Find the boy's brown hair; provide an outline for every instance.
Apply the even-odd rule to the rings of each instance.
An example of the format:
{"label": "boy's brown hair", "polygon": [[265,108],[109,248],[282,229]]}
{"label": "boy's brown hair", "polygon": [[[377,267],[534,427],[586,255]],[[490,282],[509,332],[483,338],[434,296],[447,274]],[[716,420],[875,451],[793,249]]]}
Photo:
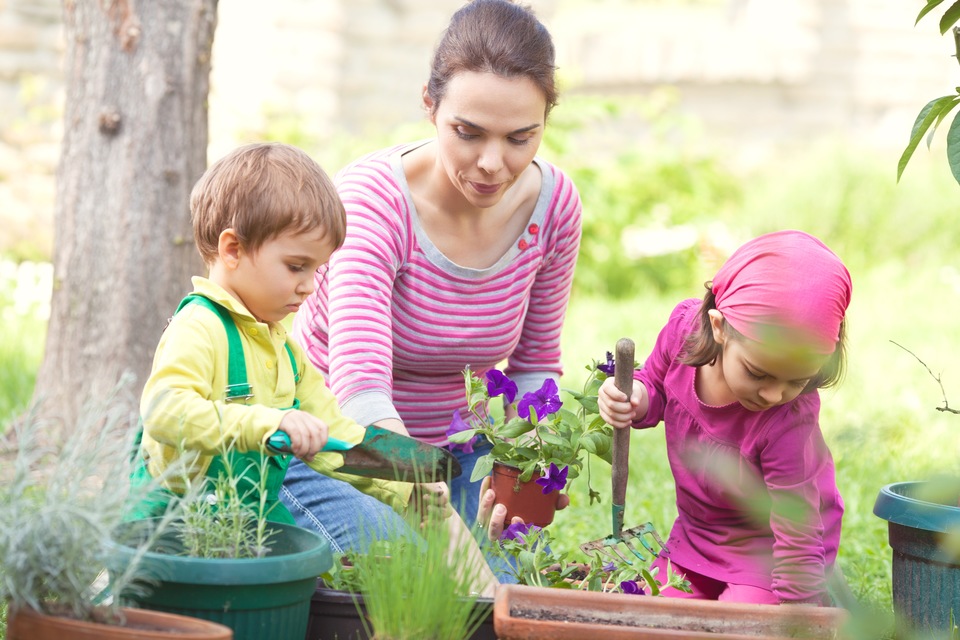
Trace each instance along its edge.
{"label": "boy's brown hair", "polygon": [[330,178],[318,164],[303,151],[290,145],[279,143],[254,143],[237,148],[210,166],[192,189],[190,207],[196,245],[204,262],[209,265],[217,258],[220,233],[232,227],[246,252],[254,253],[266,242],[286,232],[306,232],[322,228],[337,249],[343,244],[346,231],[346,219],[344,207]]}

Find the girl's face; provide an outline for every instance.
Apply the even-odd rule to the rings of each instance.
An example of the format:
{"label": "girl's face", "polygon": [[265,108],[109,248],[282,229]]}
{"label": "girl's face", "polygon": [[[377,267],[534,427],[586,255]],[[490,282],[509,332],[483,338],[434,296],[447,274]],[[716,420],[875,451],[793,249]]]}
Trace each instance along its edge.
{"label": "girl's face", "polygon": [[711,309],[710,316],[714,339],[722,346],[722,355],[718,362],[720,377],[727,387],[731,396],[745,408],[751,411],[761,411],[785,404],[797,398],[828,360],[829,355],[816,354],[804,349],[786,349],[774,347],[725,331],[722,313]]}
{"label": "girl's face", "polygon": [[470,205],[480,208],[495,206],[533,160],[541,141],[545,124],[546,100],[538,86],[527,77],[507,78],[484,72],[460,72],[449,81],[445,96],[433,112],[434,102],[425,92],[423,99],[438,133],[438,162],[452,185]]}
{"label": "girl's face", "polygon": [[308,232],[288,232],[263,243],[256,253],[250,254],[239,248],[233,268],[225,271],[225,282],[217,282],[240,300],[256,319],[264,323],[278,322],[291,313],[296,312],[300,305],[314,290],[314,274],[317,269],[328,261],[335,247],[324,231],[319,229]]}

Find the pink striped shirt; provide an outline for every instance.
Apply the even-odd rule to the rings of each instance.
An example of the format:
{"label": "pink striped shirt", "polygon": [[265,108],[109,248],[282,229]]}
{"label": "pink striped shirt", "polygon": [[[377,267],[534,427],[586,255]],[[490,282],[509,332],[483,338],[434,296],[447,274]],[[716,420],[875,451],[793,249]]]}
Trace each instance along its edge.
{"label": "pink striped shirt", "polygon": [[581,232],[581,202],[573,182],[554,166],[538,158],[534,160],[543,175],[540,195],[525,231],[493,266],[483,269],[466,268],[450,261],[433,245],[420,225],[402,168],[401,156],[423,142],[395,147],[370,154],[339,172],[335,181],[348,213],[347,241],[316,274],[316,291],[297,312],[292,331],[318,369],[325,375],[345,414],[366,425],[389,417],[401,418],[411,435],[435,444],[447,444],[445,433],[454,411],[467,409],[462,371],[467,366],[480,373],[507,359],[506,373],[517,382],[521,393],[539,388],[545,377],[560,378],[560,336],[578,252]]}

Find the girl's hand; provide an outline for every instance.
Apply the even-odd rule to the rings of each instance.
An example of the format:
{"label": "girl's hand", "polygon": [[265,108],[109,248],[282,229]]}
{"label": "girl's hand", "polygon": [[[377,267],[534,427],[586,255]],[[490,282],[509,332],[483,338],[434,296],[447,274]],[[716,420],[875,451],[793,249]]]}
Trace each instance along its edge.
{"label": "girl's hand", "polygon": [[322,450],[328,439],[328,427],[325,422],[307,412],[296,410],[291,410],[286,412],[280,424],[279,429],[287,433],[291,442],[291,448],[295,456],[308,461],[312,459],[315,454]]}
{"label": "girl's hand", "polygon": [[637,410],[644,404],[646,391],[644,385],[638,380],[633,381],[632,393],[629,398],[617,388],[613,377],[609,377],[603,383],[598,393],[598,403],[600,416],[608,423],[616,428],[628,428],[634,420],[646,414],[646,408],[644,405],[642,413]]}

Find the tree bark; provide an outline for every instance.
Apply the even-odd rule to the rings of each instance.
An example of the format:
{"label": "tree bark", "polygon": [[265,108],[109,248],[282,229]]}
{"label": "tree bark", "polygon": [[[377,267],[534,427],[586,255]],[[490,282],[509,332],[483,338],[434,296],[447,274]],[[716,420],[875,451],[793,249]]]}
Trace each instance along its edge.
{"label": "tree bark", "polygon": [[193,241],[189,213],[189,192],[205,168],[208,137],[207,107],[211,52],[216,21],[217,0],[63,0],[66,47],[64,69],[66,87],[65,122],[55,204],[54,286],[45,352],[34,394],[42,416],[60,421],[69,430],[86,401],[104,397],[128,371],[134,375],[125,400],[134,411],[160,335],[178,300],[188,291],[190,275],[203,272]]}

